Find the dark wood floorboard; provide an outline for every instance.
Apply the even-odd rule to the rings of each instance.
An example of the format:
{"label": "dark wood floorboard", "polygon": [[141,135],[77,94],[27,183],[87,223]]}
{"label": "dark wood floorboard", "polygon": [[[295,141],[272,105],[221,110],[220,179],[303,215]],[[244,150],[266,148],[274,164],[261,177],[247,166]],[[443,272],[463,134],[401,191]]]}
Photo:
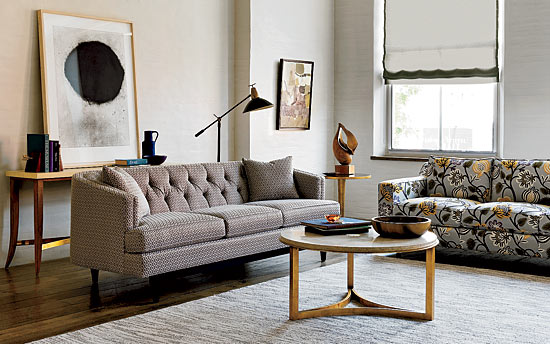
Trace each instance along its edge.
{"label": "dark wood floorboard", "polygon": [[[98,288],[94,290],[91,284],[90,270],[72,265],[68,259],[43,262],[39,279],[34,276],[34,265],[17,266],[0,272],[0,343],[22,343],[63,333],[179,304],[288,275],[289,265],[287,249],[275,252],[242,258],[166,274],[159,276],[160,303],[153,303],[147,279],[134,278],[106,272],[100,272]],[[326,262],[321,263],[319,253],[312,251],[301,251],[300,256],[300,271],[307,271],[321,266],[335,264],[345,260],[345,254],[329,253]]]}

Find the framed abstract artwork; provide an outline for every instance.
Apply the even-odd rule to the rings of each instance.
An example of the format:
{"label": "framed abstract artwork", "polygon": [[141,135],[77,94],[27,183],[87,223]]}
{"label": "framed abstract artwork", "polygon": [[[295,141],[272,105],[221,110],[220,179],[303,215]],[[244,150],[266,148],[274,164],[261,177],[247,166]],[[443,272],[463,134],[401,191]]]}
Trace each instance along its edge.
{"label": "framed abstract artwork", "polygon": [[139,158],[139,137],[134,52],[133,27],[131,22],[39,10],[38,14],[44,131],[54,140],[59,140],[61,148],[63,163],[65,167],[97,166],[112,162],[117,158]]}
{"label": "framed abstract artwork", "polygon": [[314,62],[297,60],[281,59],[279,66],[278,95],[277,120],[277,130],[310,130],[312,90]]}

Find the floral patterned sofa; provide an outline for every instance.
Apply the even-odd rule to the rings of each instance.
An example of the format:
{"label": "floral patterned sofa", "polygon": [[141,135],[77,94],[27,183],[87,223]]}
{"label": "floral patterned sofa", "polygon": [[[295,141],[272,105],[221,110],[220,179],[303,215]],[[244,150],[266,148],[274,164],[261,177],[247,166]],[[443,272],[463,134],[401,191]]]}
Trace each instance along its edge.
{"label": "floral patterned sofa", "polygon": [[423,216],[432,219],[432,231],[438,235],[441,246],[507,254],[550,258],[550,160],[504,160],[495,158],[473,159],[465,159],[442,157],[430,157],[429,162],[423,165],[419,176],[379,182],[378,209],[379,215],[400,215]]}

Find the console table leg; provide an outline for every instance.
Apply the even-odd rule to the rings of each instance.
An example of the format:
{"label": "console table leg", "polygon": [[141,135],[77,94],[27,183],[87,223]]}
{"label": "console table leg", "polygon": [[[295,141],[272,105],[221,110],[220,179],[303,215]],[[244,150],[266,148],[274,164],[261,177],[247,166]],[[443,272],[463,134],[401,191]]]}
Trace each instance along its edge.
{"label": "console table leg", "polygon": [[35,180],[34,183],[34,239],[35,261],[35,272],[37,276],[40,271],[41,258],[42,252],[43,223],[43,185],[44,185],[42,180]]}
{"label": "console table leg", "polygon": [[321,251],[320,254],[321,262],[325,262],[326,261],[327,253],[328,252]]}
{"label": "console table leg", "polygon": [[8,268],[14,256],[17,244],[19,223],[19,189],[22,181],[10,177],[10,237],[9,248],[5,265],[6,270]]}
{"label": "console table leg", "polygon": [[340,216],[344,217],[345,215],[345,200],[346,180],[344,179],[338,179],[338,201],[340,205]]}
{"label": "console table leg", "polygon": [[289,304],[289,316],[290,320],[294,320],[298,319],[299,307],[298,305],[299,303],[299,249],[298,248],[290,247],[290,281]]}
{"label": "console table leg", "polygon": [[426,250],[426,303],[425,308],[426,316],[426,320],[434,320],[434,310],[435,306],[434,301],[435,274],[435,247]]}

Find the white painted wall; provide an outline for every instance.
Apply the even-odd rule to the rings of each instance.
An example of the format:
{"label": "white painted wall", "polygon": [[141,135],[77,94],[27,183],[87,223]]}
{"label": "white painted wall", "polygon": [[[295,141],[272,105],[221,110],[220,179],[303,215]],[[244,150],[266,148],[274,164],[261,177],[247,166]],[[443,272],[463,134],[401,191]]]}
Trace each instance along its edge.
{"label": "white painted wall", "polygon": [[[311,114],[311,131],[276,131],[276,108],[250,113],[250,157],[259,160],[270,160],[290,155],[294,157],[293,163],[295,167],[318,173],[333,169],[331,143],[333,132],[334,39],[333,10],[333,0],[285,0],[279,1],[255,0],[250,2],[250,80],[256,83],[261,96],[276,104],[277,95],[278,66],[280,58],[307,60],[314,61]],[[332,190],[333,184],[326,185]]]}
{"label": "white painted wall", "polygon": [[[134,22],[139,116],[140,130],[154,129],[160,132],[157,148],[158,154],[167,154],[170,162],[216,161],[216,128],[196,139],[192,135],[213,119],[212,113],[223,113],[229,106],[229,93],[233,63],[231,56],[233,31],[231,22],[233,17],[233,1],[203,0],[199,1],[187,0],[140,1],[128,0],[48,0],[20,0],[16,1],[0,1],[0,70],[0,122],[0,176],[7,170],[23,168],[21,158],[26,150],[26,133],[31,132],[42,132],[42,116],[36,9],[44,9],[83,14],[101,17],[126,19]],[[60,236],[69,234],[70,182],[59,182],[45,186],[45,220],[44,231],[46,236]],[[4,177],[0,185],[0,264],[4,264],[9,238],[9,181]],[[28,183],[21,194],[21,211],[20,238],[32,238],[32,189]],[[33,262],[33,247],[18,247],[13,265]],[[68,246],[44,251],[44,260],[68,256]],[[222,160],[228,157],[229,126],[224,121]]]}
{"label": "white painted wall", "polygon": [[548,134],[550,130],[550,23],[548,19],[550,15],[550,2],[543,0],[532,0],[528,1],[514,0],[505,0],[505,39],[504,72],[502,80],[504,85],[504,145],[503,156],[509,158],[550,158],[550,146],[548,142]]}

